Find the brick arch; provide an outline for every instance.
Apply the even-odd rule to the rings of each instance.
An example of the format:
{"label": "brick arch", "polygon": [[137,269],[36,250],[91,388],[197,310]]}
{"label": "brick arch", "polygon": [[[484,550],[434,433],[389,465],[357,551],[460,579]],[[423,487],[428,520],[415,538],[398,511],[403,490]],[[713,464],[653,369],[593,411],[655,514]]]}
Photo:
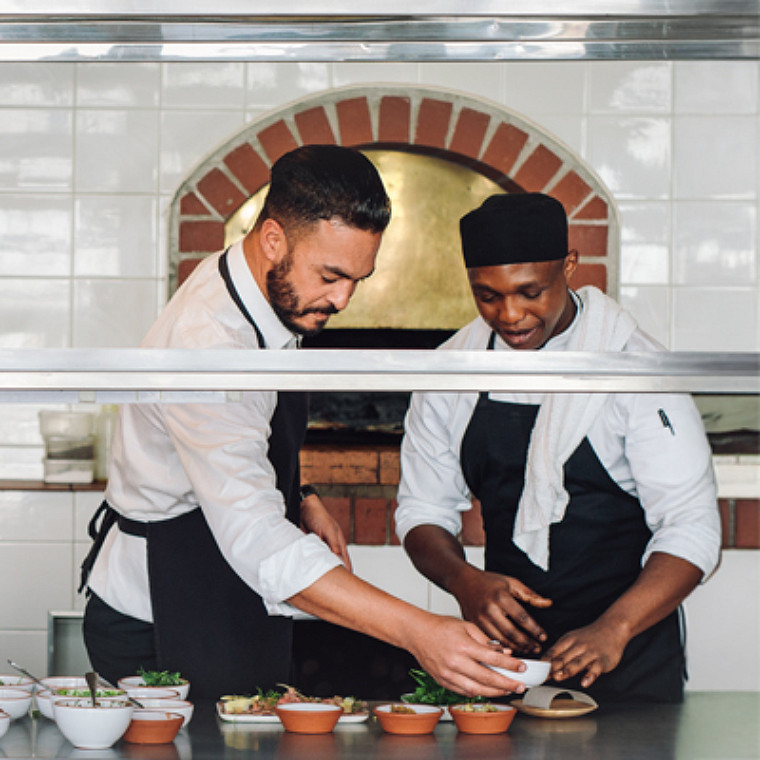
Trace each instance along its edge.
{"label": "brick arch", "polygon": [[382,85],[368,85],[326,91],[285,106],[255,121],[203,160],[183,182],[171,203],[169,287],[170,294],[201,258],[223,247],[225,223],[246,200],[269,181],[269,167],[284,153],[303,144],[327,143],[360,148],[384,148],[427,153],[473,168],[509,192],[544,191],[561,201],[569,217],[570,247],[578,250],[582,258],[573,285],[594,284],[613,295],[617,292],[618,216],[612,196],[594,172],[563,143],[517,113],[493,103],[443,89]]}

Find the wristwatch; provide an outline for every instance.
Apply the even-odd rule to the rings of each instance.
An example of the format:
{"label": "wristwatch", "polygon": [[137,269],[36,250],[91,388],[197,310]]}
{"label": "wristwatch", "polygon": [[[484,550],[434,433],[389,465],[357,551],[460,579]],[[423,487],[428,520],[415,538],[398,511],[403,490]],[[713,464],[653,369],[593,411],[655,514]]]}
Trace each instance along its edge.
{"label": "wristwatch", "polygon": [[308,484],[304,484],[300,486],[299,493],[300,500],[303,501],[310,495],[315,495],[319,497],[319,493],[315,486]]}

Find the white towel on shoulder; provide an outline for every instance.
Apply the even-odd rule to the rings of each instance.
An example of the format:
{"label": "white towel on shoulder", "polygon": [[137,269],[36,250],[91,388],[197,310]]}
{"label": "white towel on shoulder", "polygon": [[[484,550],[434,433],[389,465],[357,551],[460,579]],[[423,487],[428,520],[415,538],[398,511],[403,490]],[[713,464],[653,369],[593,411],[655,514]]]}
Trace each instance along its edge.
{"label": "white towel on shoulder", "polygon": [[[513,534],[513,542],[525,552],[533,563],[545,570],[549,567],[549,526],[563,519],[569,497],[564,487],[563,466],[586,436],[607,398],[607,393],[553,393],[546,396],[539,409],[530,440],[525,471],[525,484],[518,507]],[[566,350],[592,352],[621,351],[637,326],[634,318],[616,302],[594,287],[588,286],[577,290],[582,306]]]}

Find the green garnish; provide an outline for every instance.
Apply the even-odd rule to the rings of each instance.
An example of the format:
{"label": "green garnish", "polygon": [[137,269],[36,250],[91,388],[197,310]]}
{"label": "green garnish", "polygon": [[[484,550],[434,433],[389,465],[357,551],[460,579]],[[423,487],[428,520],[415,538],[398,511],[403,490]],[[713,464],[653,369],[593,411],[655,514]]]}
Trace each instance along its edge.
{"label": "green garnish", "polygon": [[141,676],[146,686],[175,686],[180,685],[185,681],[181,677],[179,672],[160,671],[150,670],[149,672],[139,667],[137,675]]}
{"label": "green garnish", "polygon": [[409,703],[420,704],[428,704],[444,706],[454,704],[484,701],[483,697],[470,698],[449,690],[442,686],[431,676],[422,669],[412,669],[408,672],[418,685],[414,692],[403,700]]}

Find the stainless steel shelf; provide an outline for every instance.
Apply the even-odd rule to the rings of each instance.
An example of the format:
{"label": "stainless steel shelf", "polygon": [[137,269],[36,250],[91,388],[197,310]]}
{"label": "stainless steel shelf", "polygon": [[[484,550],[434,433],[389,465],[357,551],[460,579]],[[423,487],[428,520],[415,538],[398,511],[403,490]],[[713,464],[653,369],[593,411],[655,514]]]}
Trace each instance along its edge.
{"label": "stainless steel shelf", "polygon": [[78,402],[121,403],[238,401],[244,391],[297,389],[319,391],[384,390],[594,392],[689,392],[735,394],[756,394],[760,392],[760,353],[566,353],[461,351],[453,352],[401,350],[205,351],[131,349],[0,350],[0,403]]}
{"label": "stainless steel shelf", "polygon": [[348,61],[633,60],[760,59],[760,16],[757,0],[619,0],[615,2],[470,0],[464,13],[462,1],[414,2],[386,1],[380,14],[375,2],[331,0],[329,11],[315,10],[310,0],[250,3],[246,0],[195,1],[178,4],[169,0],[37,0],[30,9],[28,0],[0,0],[0,61],[144,61],[149,60]]}

